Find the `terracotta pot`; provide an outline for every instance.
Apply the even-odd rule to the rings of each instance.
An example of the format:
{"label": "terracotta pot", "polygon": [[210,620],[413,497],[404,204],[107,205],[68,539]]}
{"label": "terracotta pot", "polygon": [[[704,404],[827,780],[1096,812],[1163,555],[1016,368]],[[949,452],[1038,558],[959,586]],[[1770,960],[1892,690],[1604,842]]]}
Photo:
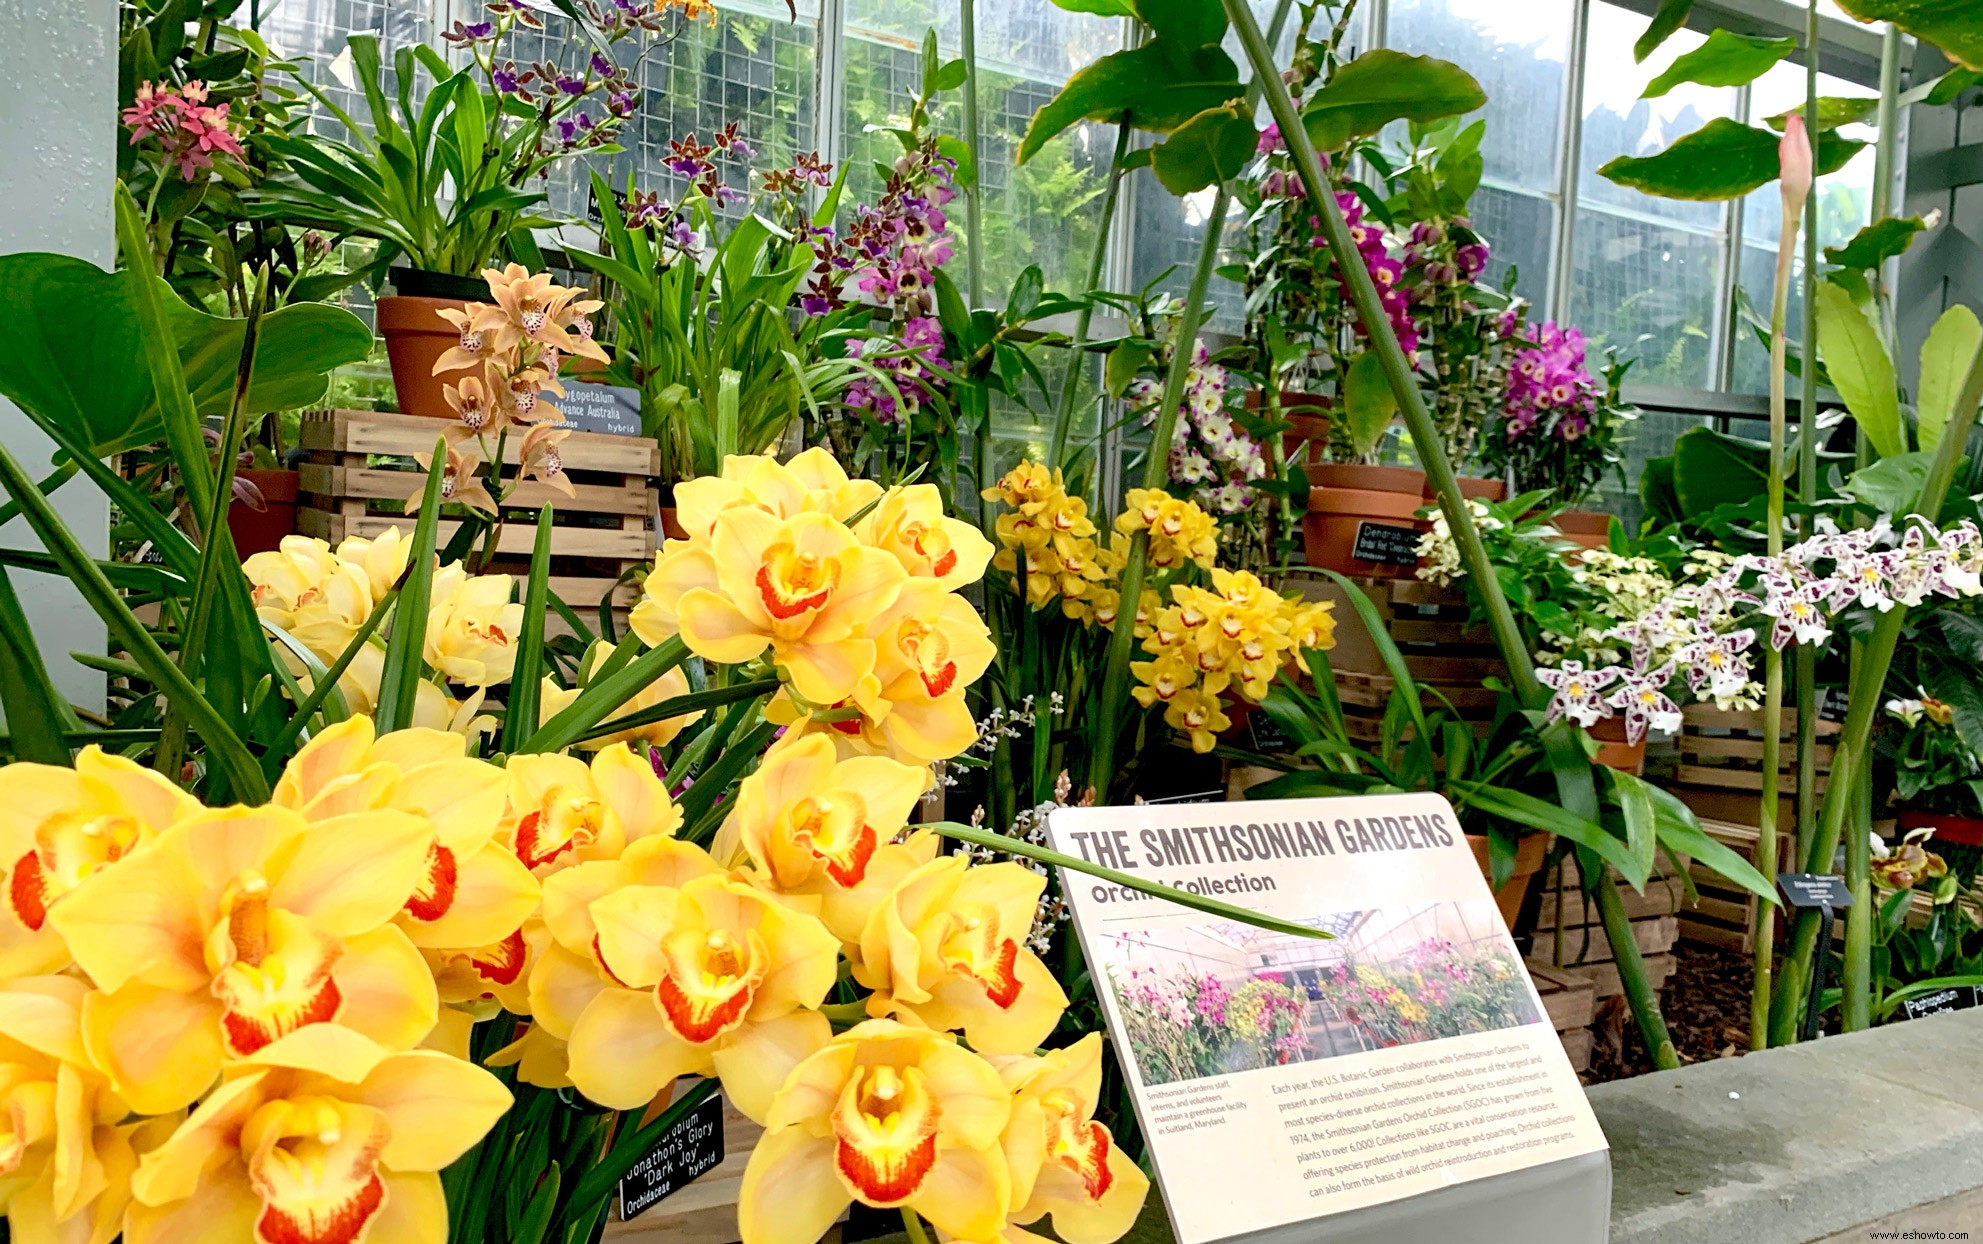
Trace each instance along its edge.
{"label": "terracotta pot", "polygon": [[685,540],[689,538],[689,534],[679,521],[677,508],[672,506],[662,506],[660,510],[661,530],[665,539]]}
{"label": "terracotta pot", "polygon": [[[1506,480],[1459,476],[1457,480],[1464,498],[1498,502],[1506,498]],[[1428,500],[1436,500],[1436,494],[1428,482],[1422,495]]]}
{"label": "terracotta pot", "polygon": [[1931,850],[1935,841],[1983,848],[1983,819],[1908,810],[1903,810],[1897,816],[1897,828],[1902,834],[1918,828],[1933,828],[1935,832],[1929,845]]}
{"label": "terracotta pot", "polygon": [[[1506,924],[1513,929],[1528,893],[1543,868],[1548,849],[1547,837],[1542,834],[1530,834],[1521,838],[1518,843],[1514,872],[1502,886],[1494,891],[1496,904]],[[1482,875],[1492,881],[1488,835],[1467,834],[1466,838]]]}
{"label": "terracotta pot", "polygon": [[1334,463],[1325,463],[1308,472],[1310,483],[1317,488],[1334,488],[1404,494],[1414,499],[1414,509],[1421,503],[1425,494],[1426,480],[1424,472],[1415,468]]}
{"label": "terracotta pot", "polygon": [[1627,730],[1623,718],[1614,717],[1602,720],[1587,729],[1590,736],[1600,744],[1596,762],[1614,769],[1635,775],[1642,775],[1648,739],[1643,736],[1637,744],[1627,742]]}
{"label": "terracotta pot", "polygon": [[263,496],[264,508],[258,511],[236,497],[232,499],[228,511],[228,527],[238,555],[243,559],[257,553],[276,551],[284,537],[295,533],[300,476],[296,470],[237,469],[237,477],[253,483]]}
{"label": "terracotta pot", "polygon": [[1605,513],[1571,510],[1558,513],[1551,521],[1564,539],[1587,550],[1605,549],[1609,547],[1609,533],[1612,516]]}
{"label": "terracotta pot", "polygon": [[443,393],[447,378],[433,375],[435,365],[446,351],[460,342],[460,332],[438,313],[443,310],[462,310],[470,304],[460,300],[425,297],[391,296],[377,300],[377,328],[386,343],[399,409],[406,414],[449,419],[457,418]]}
{"label": "terracotta pot", "polygon": [[[1417,561],[1408,548],[1429,525],[1415,516],[1423,501],[1416,493],[1337,487],[1313,487],[1303,522],[1307,564],[1354,576],[1385,578],[1410,577]],[[1383,540],[1387,549],[1399,555],[1401,560],[1380,561],[1357,557],[1358,540]]]}

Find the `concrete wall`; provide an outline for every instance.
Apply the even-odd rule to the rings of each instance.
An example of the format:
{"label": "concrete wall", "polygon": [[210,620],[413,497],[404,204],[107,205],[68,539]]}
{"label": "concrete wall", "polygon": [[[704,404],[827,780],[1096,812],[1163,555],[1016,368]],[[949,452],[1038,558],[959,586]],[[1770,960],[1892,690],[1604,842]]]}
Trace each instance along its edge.
{"label": "concrete wall", "polygon": [[[0,159],[0,253],[54,251],[82,257],[109,268],[115,260],[111,206],[117,141],[115,0],[0,0]],[[11,576],[59,689],[79,706],[100,711],[104,697],[103,676],[69,660],[69,651],[104,651],[105,628],[65,580],[15,571]],[[108,499],[79,477],[55,494],[56,508],[87,549],[100,556],[108,550]],[[47,473],[52,446],[13,405],[0,398],[0,441],[36,478]],[[40,545],[23,522],[0,528],[0,546],[38,549]]]}

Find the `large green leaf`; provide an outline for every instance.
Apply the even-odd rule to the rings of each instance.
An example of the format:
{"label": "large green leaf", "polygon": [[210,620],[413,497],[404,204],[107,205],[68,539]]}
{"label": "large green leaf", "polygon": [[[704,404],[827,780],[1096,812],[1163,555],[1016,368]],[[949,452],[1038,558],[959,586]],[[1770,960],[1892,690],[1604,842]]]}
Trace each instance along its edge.
{"label": "large green leaf", "polygon": [[1229,23],[1221,0],[1137,0],[1141,18],[1159,38],[1175,40],[1190,46],[1216,45],[1224,39]]}
{"label": "large green leaf", "polygon": [[[1618,156],[1597,171],[1612,182],[1660,197],[1688,200],[1717,201],[1741,197],[1779,178],[1780,172],[1778,150],[1780,137],[1766,129],[1747,126],[1728,118],[1719,118],[1676,141],[1665,150],[1651,156]],[[1834,173],[1868,144],[1824,133],[1819,136],[1816,154],[1819,175]]]}
{"label": "large green leaf", "polygon": [[1971,309],[1959,304],[1949,308],[1937,321],[1923,345],[1917,412],[1917,431],[1920,450],[1935,451],[1953,414],[1958,395],[1973,360],[1983,346],[1983,324]]}
{"label": "large green leaf", "polygon": [[1054,6],[1064,11],[1090,14],[1106,17],[1125,17],[1134,18],[1138,16],[1135,6],[1130,0],[1049,0]]}
{"label": "large green leaf", "polygon": [[72,758],[64,735],[81,727],[66,701],[56,692],[8,574],[0,569],[0,713],[4,714],[8,737],[8,749],[13,759],[55,765],[68,765]]}
{"label": "large green leaf", "polygon": [[1872,269],[1904,253],[1911,245],[1915,237],[1929,226],[1921,216],[1900,218],[1885,218],[1865,226],[1844,246],[1824,248],[1825,258],[1832,264],[1856,270]]}
{"label": "large green leaf", "polygon": [[1107,55],[1072,75],[1060,92],[1033,116],[1019,150],[1021,164],[1032,157],[1050,140],[1081,120],[1128,123],[1139,129],[1166,134],[1204,111],[1226,104],[1244,94],[1233,59],[1217,46],[1194,47],[1176,40],[1158,38],[1142,46]]}
{"label": "large green leaf", "polygon": [[1973,70],[1983,70],[1983,7],[1974,0],[1840,0],[1840,8],[1862,22],[1889,21],[1902,30],[1936,46],[1952,59]]}
{"label": "large green leaf", "polygon": [[1376,351],[1370,350],[1357,355],[1346,370],[1343,383],[1344,410],[1353,447],[1361,454],[1368,455],[1374,451],[1389,429],[1398,409],[1395,391],[1391,386]]}
{"label": "large green leaf", "polygon": [[[0,256],[0,284],[9,294],[0,304],[0,333],[9,344],[0,354],[0,392],[20,405],[35,421],[87,429],[88,443],[100,457],[158,439],[161,433],[158,403],[144,359],[139,324],[126,278],[70,256],[39,253]],[[248,395],[249,414],[307,406],[323,397],[331,369],[365,359],[373,340],[363,321],[338,307],[300,303],[277,311],[263,319],[256,365]],[[244,321],[210,316],[187,305],[159,281],[160,298],[197,411],[202,414],[223,414],[231,397],[244,335]]]}
{"label": "large green leaf", "polygon": [[[1874,96],[1856,97],[1824,96],[1818,99],[1817,121],[1814,129],[1831,130],[1845,125],[1871,122],[1878,112],[1879,98]],[[1789,116],[1803,116],[1806,110],[1805,105],[1801,103],[1783,112],[1767,117],[1764,122],[1773,130],[1779,133],[1784,132]]]}
{"label": "large green leaf", "polygon": [[1635,62],[1642,63],[1673,34],[1684,25],[1692,8],[1693,0],[1661,0],[1660,6],[1646,29],[1634,45]]}
{"label": "large green leaf", "polygon": [[1236,178],[1255,154],[1258,135],[1251,121],[1232,105],[1204,111],[1174,131],[1170,137],[1151,150],[1152,171],[1165,188],[1180,196]]}
{"label": "large green leaf", "polygon": [[1846,289],[1826,280],[1817,284],[1817,320],[1819,355],[1835,388],[1881,458],[1906,452],[1906,435],[1899,408],[1895,367],[1876,329]]}
{"label": "large green leaf", "polygon": [[1428,56],[1415,56],[1386,47],[1369,51],[1341,67],[1304,107],[1305,128],[1318,150],[1337,151],[1354,138],[1376,134],[1397,119],[1426,122],[1467,113],[1485,106],[1486,95],[1473,76],[1453,63]]}
{"label": "large green leaf", "polygon": [[1797,49],[1798,40],[1788,36],[1778,39],[1744,36],[1718,28],[1712,31],[1704,43],[1680,56],[1645,88],[1641,98],[1662,97],[1678,86],[1691,83],[1714,87],[1746,86]]}

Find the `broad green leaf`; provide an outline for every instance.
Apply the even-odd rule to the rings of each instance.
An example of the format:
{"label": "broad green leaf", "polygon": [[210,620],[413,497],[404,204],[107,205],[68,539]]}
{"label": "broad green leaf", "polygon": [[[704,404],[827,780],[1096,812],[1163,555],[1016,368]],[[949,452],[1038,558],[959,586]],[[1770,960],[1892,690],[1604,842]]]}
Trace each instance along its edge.
{"label": "broad green leaf", "polygon": [[1853,473],[1845,483],[1845,491],[1879,513],[1898,516],[1913,512],[1917,505],[1934,455],[1928,452],[1914,452],[1887,456]]}
{"label": "broad green leaf", "polygon": [[1341,67],[1304,107],[1304,126],[1318,150],[1338,151],[1354,138],[1376,134],[1395,121],[1403,119],[1423,123],[1463,114],[1485,106],[1486,96],[1476,79],[1456,64],[1428,56],[1416,56],[1383,47],[1367,52]]}
{"label": "broad green leaf", "polygon": [[1772,879],[1766,879],[1749,862],[1730,848],[1710,837],[1701,827],[1693,811],[1672,794],[1660,787],[1648,783],[1647,790],[1655,806],[1660,844],[1668,850],[1700,862],[1722,877],[1748,890],[1774,905],[1780,905]]}
{"label": "broad green leaf", "polygon": [[1224,39],[1228,26],[1228,20],[1221,0],[1137,0],[1142,20],[1160,38],[1175,40],[1190,46],[1216,45]]}
{"label": "broad green leaf", "polygon": [[1902,95],[1900,101],[1902,108],[1924,101],[1933,106],[1944,106],[1954,102],[1969,89],[1983,84],[1983,71],[1957,67],[1936,79]]}
{"label": "broad green leaf", "polygon": [[1642,63],[1674,33],[1684,26],[1693,4],[1693,0],[1661,0],[1660,5],[1648,26],[1634,45],[1634,58],[1636,63]]}
{"label": "broad green leaf", "polygon": [[1873,269],[1902,254],[1910,247],[1916,235],[1928,228],[1927,221],[1918,217],[1886,218],[1865,226],[1845,246],[1824,248],[1825,259],[1832,264],[1855,270]]}
{"label": "broad green leaf", "polygon": [[1840,8],[1861,22],[1891,21],[1903,31],[1935,46],[1955,61],[1973,70],[1983,70],[1983,7],[1974,0],[1840,0]]}
{"label": "broad green leaf", "polygon": [[1033,116],[1018,152],[1020,164],[1032,158],[1053,138],[1081,120],[1123,122],[1147,131],[1166,133],[1208,109],[1217,107],[1243,95],[1236,65],[1228,54],[1216,46],[1192,47],[1175,40],[1158,38],[1145,45],[1105,56],[1073,74],[1059,93]]}
{"label": "broad green leaf", "polygon": [[1713,87],[1746,86],[1797,49],[1798,41],[1793,37],[1771,39],[1738,35],[1718,27],[1711,32],[1704,43],[1680,56],[1645,88],[1642,99],[1664,96],[1676,87],[1690,83]]}
{"label": "broad green leaf", "polygon": [[1833,385],[1879,455],[1885,458],[1906,452],[1906,438],[1899,407],[1895,368],[1876,329],[1847,291],[1826,280],[1817,284],[1818,351]]}
{"label": "broad green leaf", "polygon": [[73,759],[64,735],[81,727],[68,705],[55,688],[9,577],[0,569],[0,713],[4,713],[8,736],[7,749],[13,760],[67,766]]}
{"label": "broad green leaf", "polygon": [[1237,178],[1254,156],[1259,135],[1251,121],[1232,105],[1204,111],[1175,130],[1167,139],[1151,150],[1153,172],[1166,189],[1180,196]]}
{"label": "broad green leaf", "polygon": [[[1827,96],[1819,97],[1816,130],[1832,130],[1844,125],[1872,122],[1877,113],[1879,102],[1878,97],[1844,97]],[[1783,133],[1790,115],[1802,116],[1805,111],[1804,105],[1800,104],[1784,112],[1766,118],[1765,123],[1776,132]]]}
{"label": "broad green leaf", "polygon": [[[1601,167],[1597,172],[1615,183],[1660,197],[1702,201],[1717,201],[1741,197],[1779,178],[1779,136],[1765,129],[1746,126],[1729,118],[1716,118],[1701,129],[1680,138],[1662,152],[1646,157],[1620,156]],[[1838,170],[1868,144],[1826,133],[1820,134],[1816,152],[1818,174],[1825,175]]]}
{"label": "broad green leaf", "polygon": [[1343,385],[1343,405],[1352,443],[1360,455],[1369,455],[1381,443],[1397,412],[1397,397],[1383,369],[1382,361],[1375,351],[1365,351],[1354,358],[1346,370]]}
{"label": "broad green leaf", "polygon": [[1015,325],[1025,323],[1039,304],[1044,288],[1044,281],[1041,269],[1036,265],[1028,265],[1016,279],[1009,294],[1006,314],[1008,323]]}
{"label": "broad green leaf", "polygon": [[[1761,496],[1767,485],[1769,452],[1767,443],[1723,433],[1708,427],[1693,427],[1675,441],[1670,478],[1663,472],[1649,472],[1647,488],[1663,492],[1669,485],[1680,516],[1697,518],[1724,506],[1737,506]],[[1834,464],[1848,470],[1852,456],[1821,452],[1818,486],[1819,500],[1835,495],[1826,482]]]}
{"label": "broad green leaf", "polygon": [[1540,831],[1547,832],[1594,851],[1621,874],[1629,876],[1634,864],[1625,843],[1594,822],[1573,813],[1558,805],[1515,790],[1483,784],[1460,782],[1450,784],[1452,792],[1464,806]]}
{"label": "broad green leaf", "polygon": [[1654,865],[1657,846],[1657,818],[1655,806],[1647,783],[1636,775],[1619,770],[1605,770],[1616,796],[1626,830],[1626,846],[1632,861],[1632,870],[1623,874],[1635,889],[1643,889]]}
{"label": "broad green leaf", "polygon": [[1949,308],[1937,321],[1923,345],[1917,411],[1919,448],[1931,452],[1939,446],[1944,431],[1954,412],[1958,394],[1972,364],[1983,345],[1983,324],[1968,307],[1958,304]]}
{"label": "broad green leaf", "polygon": [[1064,11],[1091,14],[1104,17],[1121,17],[1136,18],[1138,14],[1132,0],[1049,0],[1054,6]]}

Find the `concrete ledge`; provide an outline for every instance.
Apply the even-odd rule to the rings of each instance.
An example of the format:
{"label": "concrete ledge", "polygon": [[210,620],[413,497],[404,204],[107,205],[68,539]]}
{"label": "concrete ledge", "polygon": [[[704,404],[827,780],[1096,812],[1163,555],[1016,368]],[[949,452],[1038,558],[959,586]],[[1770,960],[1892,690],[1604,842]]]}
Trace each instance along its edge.
{"label": "concrete ledge", "polygon": [[1817,1244],[1868,1239],[1871,1230],[1964,1231],[1983,1237],[1983,1011],[1970,1011],[1594,1087],[1587,1093],[1612,1147],[1614,1182],[1611,1244],[1694,1244],[1723,1240],[1751,1244]]}

